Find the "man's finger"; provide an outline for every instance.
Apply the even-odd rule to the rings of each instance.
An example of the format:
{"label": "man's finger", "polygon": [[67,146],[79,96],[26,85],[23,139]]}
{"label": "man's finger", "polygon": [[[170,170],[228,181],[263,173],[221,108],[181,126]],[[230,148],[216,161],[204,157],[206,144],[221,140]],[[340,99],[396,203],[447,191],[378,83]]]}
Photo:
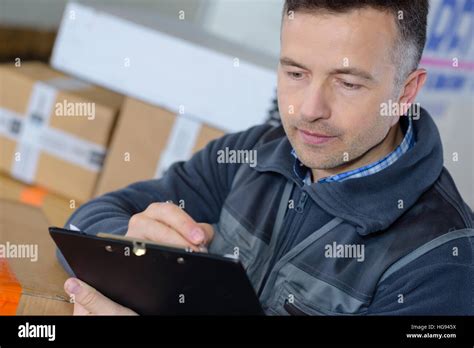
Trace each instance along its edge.
{"label": "man's finger", "polygon": [[92,314],[103,315],[132,315],[137,313],[114,302],[106,297],[87,284],[75,278],[69,278],[65,283],[65,290],[74,300],[74,302],[82,306],[84,309]]}
{"label": "man's finger", "polygon": [[198,223],[198,225],[202,228],[206,235],[206,240],[208,241],[212,241],[214,237],[214,229],[212,225],[207,223]]}
{"label": "man's finger", "polygon": [[81,305],[79,303],[75,303],[74,306],[73,316],[74,315],[79,315],[83,316],[85,315],[89,315],[92,314]]}
{"label": "man's finger", "polygon": [[138,214],[134,218],[133,222],[129,223],[129,228],[127,232],[127,236],[136,238],[149,240],[156,243],[178,247],[188,247],[198,252],[198,247],[191,243],[170,227],[153,219],[146,215],[142,214]]}
{"label": "man's finger", "polygon": [[206,233],[202,229],[197,222],[192,219],[192,217],[179,207],[171,203],[154,203],[147,207],[147,209],[143,212],[148,216],[171,227],[188,241],[195,245],[207,244],[208,239]]}

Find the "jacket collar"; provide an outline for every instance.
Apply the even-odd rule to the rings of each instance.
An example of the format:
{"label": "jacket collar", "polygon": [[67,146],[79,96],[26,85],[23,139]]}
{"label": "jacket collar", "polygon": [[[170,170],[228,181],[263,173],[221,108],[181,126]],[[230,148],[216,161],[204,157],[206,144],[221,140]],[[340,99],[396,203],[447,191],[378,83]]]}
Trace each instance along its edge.
{"label": "jacket collar", "polygon": [[[422,109],[419,119],[413,119],[413,130],[417,141],[413,148],[399,158],[396,162],[379,172],[371,175],[339,182],[318,182],[303,187],[317,204],[328,213],[334,216],[339,217],[355,225],[359,234],[365,235],[386,229],[414,204],[423,193],[432,186],[441,173],[443,166],[442,144],[436,125],[426,110]],[[257,147],[258,155],[258,163],[255,169],[260,172],[271,171],[279,173],[299,186],[304,186],[301,178],[295,171],[294,167],[295,159],[291,154],[292,147],[284,131],[283,126],[278,126],[269,135],[269,139]]]}

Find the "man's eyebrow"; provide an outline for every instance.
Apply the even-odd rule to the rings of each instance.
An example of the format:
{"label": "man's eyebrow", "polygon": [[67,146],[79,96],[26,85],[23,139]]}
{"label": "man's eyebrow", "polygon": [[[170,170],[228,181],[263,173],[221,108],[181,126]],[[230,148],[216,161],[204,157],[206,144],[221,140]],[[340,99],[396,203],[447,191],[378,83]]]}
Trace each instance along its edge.
{"label": "man's eyebrow", "polygon": [[285,57],[281,57],[283,58],[280,58],[280,64],[283,65],[290,66],[294,66],[300,68],[304,70],[308,70],[309,71],[310,69],[302,64],[299,63],[290,58]]}
{"label": "man's eyebrow", "polygon": [[[353,75],[364,79],[370,81],[375,81],[375,78],[369,73],[365,71],[358,68],[346,67],[348,68],[341,68],[335,69],[330,72],[331,75],[344,74]],[[304,65],[293,60],[293,59],[287,57],[283,57],[279,60],[281,65],[290,66],[294,66],[309,71],[310,69]]]}
{"label": "man's eyebrow", "polygon": [[348,67],[349,68],[343,68],[335,69],[330,72],[331,75],[344,74],[352,75],[363,78],[364,79],[370,81],[375,81],[375,78],[369,73],[361,69]]}

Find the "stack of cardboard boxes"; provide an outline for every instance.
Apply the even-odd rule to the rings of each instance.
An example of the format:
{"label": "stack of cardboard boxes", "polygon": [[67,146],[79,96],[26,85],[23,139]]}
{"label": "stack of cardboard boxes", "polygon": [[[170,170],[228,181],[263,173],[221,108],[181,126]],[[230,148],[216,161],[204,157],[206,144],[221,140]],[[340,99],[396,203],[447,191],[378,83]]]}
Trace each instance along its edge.
{"label": "stack of cardboard boxes", "polygon": [[[63,284],[67,276],[56,260],[54,244],[49,236],[47,226],[52,225],[62,226],[74,210],[93,195],[97,180],[102,170],[102,164],[123,98],[121,95],[91,85],[60,73],[42,63],[26,62],[0,65],[0,264],[0,314],[69,314],[72,307],[64,296]],[[17,251],[36,250],[33,259]]]}
{"label": "stack of cardboard boxes", "polygon": [[[83,203],[95,196],[124,187],[136,181],[157,178],[176,160],[185,160],[211,140],[221,136],[225,132],[186,117],[92,85],[65,75],[41,63],[27,61],[19,66],[8,64],[0,65],[0,210],[0,293],[0,314],[69,314],[73,309],[64,297],[62,285],[67,276],[57,262],[47,229],[48,225],[63,226],[70,215]],[[41,259],[39,264],[23,260],[11,259],[1,253],[13,242],[29,241],[41,250]],[[22,227],[12,218],[32,223]],[[50,266],[37,268],[42,262],[46,262]]]}
{"label": "stack of cardboard boxes", "polygon": [[[67,219],[81,204],[92,198],[142,180],[159,178],[173,162],[188,159],[210,141],[232,131],[238,131],[263,121],[273,98],[275,78],[267,64],[259,64],[246,53],[219,41],[218,48],[212,49],[213,39],[201,40],[206,35],[186,26],[170,27],[161,22],[159,28],[145,26],[125,17],[73,3],[67,6],[54,49],[50,67],[44,63],[16,61],[0,65],[0,251],[9,243],[33,244],[39,246],[39,262],[13,259],[0,255],[0,314],[65,314],[73,311],[61,287],[67,276],[56,261],[53,245],[47,230],[48,225],[64,226]],[[189,33],[201,39],[193,42],[186,39]],[[121,40],[110,40],[111,36],[120,36]],[[162,19],[153,17],[154,22]]]}
{"label": "stack of cardboard boxes", "polygon": [[124,187],[129,184],[141,180],[159,178],[172,163],[178,160],[185,160],[212,140],[224,135],[224,131],[182,115],[106,90],[67,76],[41,63],[29,62],[17,67],[13,65],[0,65],[0,170],[23,183],[38,186],[80,204],[95,196]]}

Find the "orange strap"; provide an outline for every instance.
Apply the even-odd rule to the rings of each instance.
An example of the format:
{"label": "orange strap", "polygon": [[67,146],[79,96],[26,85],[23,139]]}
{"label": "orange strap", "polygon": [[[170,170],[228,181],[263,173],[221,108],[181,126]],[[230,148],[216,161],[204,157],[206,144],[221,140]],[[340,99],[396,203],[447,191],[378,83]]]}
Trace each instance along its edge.
{"label": "orange strap", "polygon": [[33,187],[28,187],[22,190],[21,194],[20,195],[20,201],[23,203],[39,207],[43,205],[44,199],[44,198],[47,194],[47,190],[44,189],[40,187],[35,186]]}
{"label": "orange strap", "polygon": [[0,315],[15,315],[16,313],[22,291],[22,287],[10,269],[8,264],[8,260],[4,258],[0,258]]}

